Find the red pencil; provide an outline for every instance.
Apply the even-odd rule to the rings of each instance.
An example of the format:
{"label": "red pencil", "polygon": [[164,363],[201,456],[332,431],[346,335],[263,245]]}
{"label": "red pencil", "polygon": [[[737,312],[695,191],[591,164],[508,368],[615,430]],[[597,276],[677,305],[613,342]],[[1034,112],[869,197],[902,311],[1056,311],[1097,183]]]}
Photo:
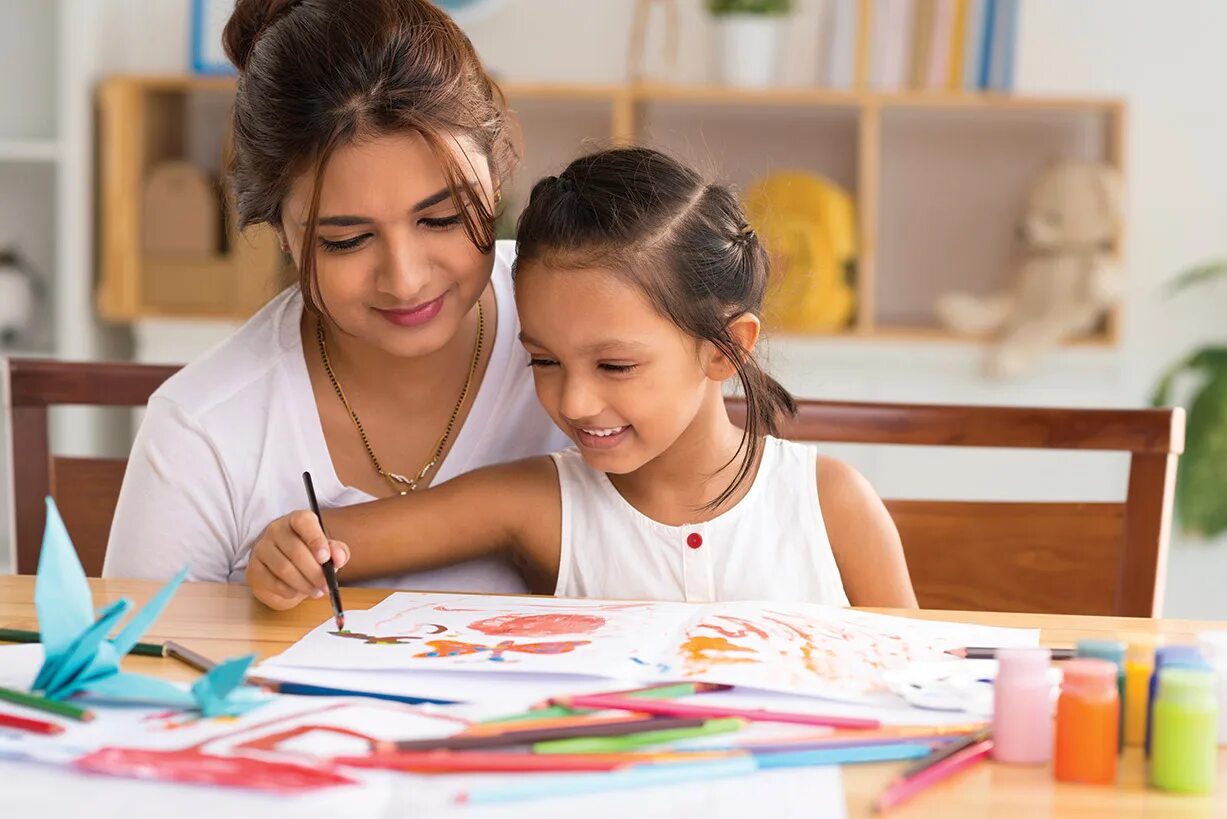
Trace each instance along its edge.
{"label": "red pencil", "polygon": [[876,810],[880,813],[897,806],[931,785],[948,777],[986,758],[991,752],[994,743],[990,738],[964,749],[953,755],[910,777],[900,777],[888,786],[880,796],[876,804]]}
{"label": "red pencil", "polygon": [[577,708],[616,709],[669,716],[711,718],[738,717],[753,721],[816,725],[853,729],[876,729],[882,726],[877,719],[869,719],[771,711],[763,709],[743,709],[726,707],[718,705],[697,705],[668,701],[593,695],[582,695],[570,698],[569,704]]}
{"label": "red pencil", "polygon": [[42,734],[51,735],[63,733],[64,729],[61,725],[41,720],[22,717],[4,713],[0,713],[0,726],[12,728]]}
{"label": "red pencil", "polygon": [[504,772],[589,772],[610,771],[636,764],[667,762],[696,762],[729,756],[723,752],[589,754],[554,754],[546,755],[493,751],[405,751],[401,752],[379,752],[363,756],[338,757],[331,761],[344,766],[416,772],[457,773]]}

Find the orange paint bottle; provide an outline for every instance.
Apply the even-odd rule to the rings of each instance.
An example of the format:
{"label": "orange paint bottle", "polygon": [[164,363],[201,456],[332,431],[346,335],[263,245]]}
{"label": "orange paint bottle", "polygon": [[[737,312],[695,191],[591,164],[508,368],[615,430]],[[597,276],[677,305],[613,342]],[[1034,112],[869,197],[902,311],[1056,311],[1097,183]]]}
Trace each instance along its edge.
{"label": "orange paint bottle", "polygon": [[1053,763],[1055,779],[1062,781],[1096,784],[1112,784],[1116,780],[1119,720],[1118,668],[1113,662],[1095,659],[1075,659],[1064,664],[1062,689],[1057,706],[1056,737]]}

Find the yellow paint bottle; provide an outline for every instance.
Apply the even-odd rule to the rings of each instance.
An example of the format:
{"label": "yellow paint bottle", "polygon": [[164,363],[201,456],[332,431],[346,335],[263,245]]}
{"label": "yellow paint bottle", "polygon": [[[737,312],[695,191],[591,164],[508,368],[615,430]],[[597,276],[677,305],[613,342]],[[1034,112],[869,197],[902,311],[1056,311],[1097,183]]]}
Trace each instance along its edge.
{"label": "yellow paint bottle", "polygon": [[1146,739],[1150,682],[1154,663],[1153,648],[1147,645],[1133,644],[1128,647],[1124,666],[1125,686],[1123,707],[1124,711],[1124,745],[1143,746]]}

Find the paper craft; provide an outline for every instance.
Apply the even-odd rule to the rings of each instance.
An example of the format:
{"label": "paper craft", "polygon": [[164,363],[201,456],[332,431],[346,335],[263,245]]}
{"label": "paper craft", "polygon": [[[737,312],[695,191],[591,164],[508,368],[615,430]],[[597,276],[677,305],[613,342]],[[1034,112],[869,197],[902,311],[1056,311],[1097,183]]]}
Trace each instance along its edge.
{"label": "paper craft", "polygon": [[35,602],[44,654],[43,663],[31,687],[50,699],[63,700],[81,693],[95,699],[161,704],[186,709],[199,709],[208,715],[240,714],[267,701],[267,697],[252,687],[240,686],[244,672],[255,655],[218,666],[188,692],[160,679],[119,670],[119,663],[152,624],[186,576],[186,568],[162,588],[113,638],[106,638],[132,605],[126,597],[111,604],[95,618],[90,591],[82,565],[52,498],[46,498],[46,523],[35,587]]}
{"label": "paper craft", "polygon": [[885,672],[919,661],[940,658],[946,649],[965,645],[1030,646],[1038,644],[1038,631],[917,620],[807,604],[737,602],[700,605],[662,602],[624,603],[606,601],[395,593],[367,612],[351,612],[348,621],[353,631],[337,632],[326,622],[285,652],[261,666],[359,670],[491,671],[542,674],[580,674],[641,681],[693,680],[859,701],[886,690]]}

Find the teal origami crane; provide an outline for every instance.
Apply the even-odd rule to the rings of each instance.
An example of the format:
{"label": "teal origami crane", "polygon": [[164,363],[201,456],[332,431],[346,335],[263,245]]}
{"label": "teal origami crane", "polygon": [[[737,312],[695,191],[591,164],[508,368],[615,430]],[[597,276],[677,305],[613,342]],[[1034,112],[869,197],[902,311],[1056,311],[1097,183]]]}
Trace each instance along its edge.
{"label": "teal origami crane", "polygon": [[47,498],[47,517],[35,588],[35,603],[45,658],[32,688],[52,700],[63,700],[81,693],[97,699],[161,705],[187,710],[199,710],[206,716],[239,715],[269,700],[267,696],[258,690],[241,684],[255,654],[220,663],[187,691],[168,682],[147,676],[118,670],[120,662],[152,624],[187,575],[186,567],[160,590],[114,637],[107,637],[132,605],[128,599],[121,599],[108,606],[95,617],[87,578],[53,499]]}

